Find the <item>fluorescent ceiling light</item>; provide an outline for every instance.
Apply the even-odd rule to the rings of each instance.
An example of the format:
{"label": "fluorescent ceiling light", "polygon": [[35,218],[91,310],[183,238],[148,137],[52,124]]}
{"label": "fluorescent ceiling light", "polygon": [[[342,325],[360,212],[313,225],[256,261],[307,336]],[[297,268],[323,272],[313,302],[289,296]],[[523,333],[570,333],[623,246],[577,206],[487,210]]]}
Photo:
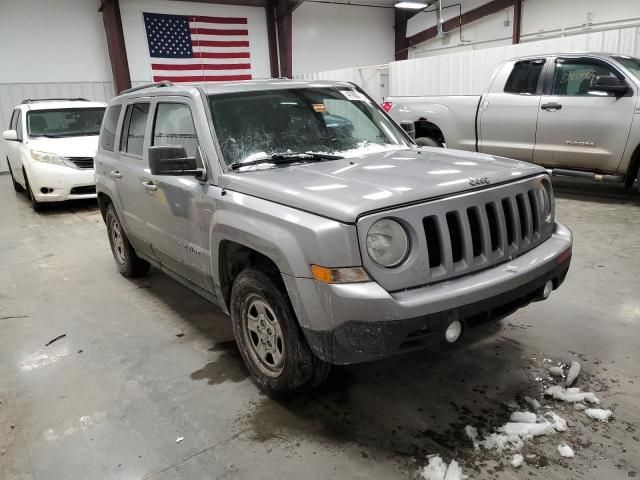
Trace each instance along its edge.
{"label": "fluorescent ceiling light", "polygon": [[427,8],[428,4],[426,2],[414,1],[400,1],[394,4],[395,8],[409,9],[413,9],[415,10]]}

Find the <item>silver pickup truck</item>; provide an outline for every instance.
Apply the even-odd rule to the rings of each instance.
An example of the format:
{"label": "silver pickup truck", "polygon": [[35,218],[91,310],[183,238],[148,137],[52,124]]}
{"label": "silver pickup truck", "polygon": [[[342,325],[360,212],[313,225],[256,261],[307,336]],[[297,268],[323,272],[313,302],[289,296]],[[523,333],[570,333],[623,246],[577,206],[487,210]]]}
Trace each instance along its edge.
{"label": "silver pickup truck", "polygon": [[117,268],[126,277],[145,275],[151,264],[229,312],[241,355],[254,381],[268,394],[282,395],[321,383],[329,372],[329,365],[367,361],[444,342],[455,342],[466,328],[505,316],[532,301],[546,299],[563,281],[571,263],[572,233],[555,220],[553,192],[547,171],[533,164],[482,154],[420,147],[363,92],[349,83],[272,80],[196,87],[158,84],[125,92],[110,102],[103,122],[95,164],[98,198]]}
{"label": "silver pickup truck", "polygon": [[479,96],[389,97],[383,106],[395,120],[414,122],[418,144],[475,151],[533,162],[549,169],[553,175],[583,177],[599,181],[622,183],[630,189],[638,176],[640,165],[640,104],[637,99],[640,88],[640,60],[628,56],[590,53],[542,55],[506,60],[493,74],[486,92]]}

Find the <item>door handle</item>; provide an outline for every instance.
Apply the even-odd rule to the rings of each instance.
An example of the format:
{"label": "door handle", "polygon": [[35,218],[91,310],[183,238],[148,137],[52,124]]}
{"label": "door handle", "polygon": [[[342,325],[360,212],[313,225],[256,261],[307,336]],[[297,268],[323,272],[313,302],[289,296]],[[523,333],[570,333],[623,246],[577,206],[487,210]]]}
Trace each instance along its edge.
{"label": "door handle", "polygon": [[146,190],[150,192],[154,192],[157,191],[158,187],[151,181],[146,181],[148,182],[142,182],[142,185]]}
{"label": "door handle", "polygon": [[541,109],[549,111],[553,111],[562,109],[562,105],[558,103],[554,102],[550,102],[550,103],[543,104],[541,105]]}
{"label": "door handle", "polygon": [[111,177],[114,178],[118,179],[122,178],[123,175],[118,171],[116,170],[110,172]]}

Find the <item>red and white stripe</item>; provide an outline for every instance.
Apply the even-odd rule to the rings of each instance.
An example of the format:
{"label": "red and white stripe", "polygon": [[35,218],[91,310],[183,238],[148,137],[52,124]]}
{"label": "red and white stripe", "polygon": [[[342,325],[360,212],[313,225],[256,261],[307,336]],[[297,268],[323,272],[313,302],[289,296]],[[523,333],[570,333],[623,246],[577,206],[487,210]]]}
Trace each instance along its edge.
{"label": "red and white stripe", "polygon": [[174,82],[232,81],[239,80],[248,80],[252,79],[250,57],[250,50],[247,18],[242,18],[199,16],[191,16],[189,21],[193,51],[193,58],[168,59],[164,58],[150,58],[154,81],[168,80]]}

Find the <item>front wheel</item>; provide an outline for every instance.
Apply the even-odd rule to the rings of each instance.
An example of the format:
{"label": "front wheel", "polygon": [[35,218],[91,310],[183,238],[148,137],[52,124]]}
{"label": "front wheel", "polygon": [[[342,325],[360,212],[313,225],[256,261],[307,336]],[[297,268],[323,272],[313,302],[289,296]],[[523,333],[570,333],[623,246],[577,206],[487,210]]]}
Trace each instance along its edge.
{"label": "front wheel", "polygon": [[420,137],[415,139],[415,141],[418,146],[440,147],[443,147],[443,144],[437,140],[431,137]]}
{"label": "front wheel", "polygon": [[28,196],[34,211],[39,212],[43,210],[44,206],[43,202],[39,202],[35,197],[33,193],[32,188],[30,184],[25,170],[23,168],[23,174],[25,182],[26,190]]}
{"label": "front wheel", "polygon": [[8,159],[7,157],[7,162],[9,170],[10,175],[12,182],[14,190],[19,193],[24,191],[24,187],[22,187],[22,185],[16,181],[10,164]]}
{"label": "front wheel", "polygon": [[134,249],[130,243],[126,235],[113,205],[111,203],[107,208],[105,216],[109,240],[114,259],[119,273],[126,277],[132,278],[146,275],[151,265],[146,261],[138,257]]}
{"label": "front wheel", "polygon": [[235,338],[245,364],[253,380],[261,390],[271,396],[282,397],[319,385],[326,379],[330,371],[330,365],[317,358],[311,351],[299,327],[283,286],[274,272],[252,268],[247,268],[236,278],[232,289],[230,307]]}

